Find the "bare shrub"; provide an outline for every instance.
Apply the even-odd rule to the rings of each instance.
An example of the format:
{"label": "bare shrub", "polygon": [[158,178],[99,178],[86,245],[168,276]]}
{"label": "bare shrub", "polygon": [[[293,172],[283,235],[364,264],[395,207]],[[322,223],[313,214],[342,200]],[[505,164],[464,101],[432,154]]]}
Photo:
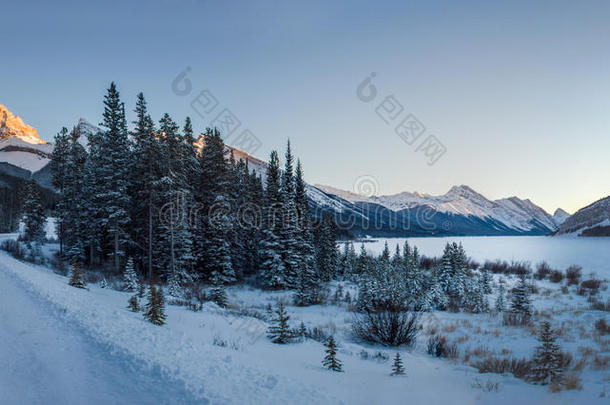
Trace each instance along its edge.
{"label": "bare shrub", "polygon": [[419,314],[415,312],[373,311],[368,311],[363,314],[356,315],[352,323],[352,331],[356,337],[370,343],[377,343],[389,346],[399,346],[401,345],[412,346],[421,328],[419,321]]}
{"label": "bare shrub", "polygon": [[592,368],[595,370],[606,370],[608,367],[610,363],[610,356],[605,356],[597,354],[593,357],[592,364]]}
{"label": "bare shrub", "polygon": [[7,239],[0,244],[0,249],[5,251],[11,255],[14,258],[18,260],[24,260],[26,255],[26,251],[22,244],[19,242],[11,239]]}
{"label": "bare shrub", "polygon": [[451,333],[455,332],[457,328],[457,324],[453,323],[452,324],[448,324],[444,326],[443,327],[443,332],[447,333]]}
{"label": "bare shrub", "polygon": [[542,280],[546,278],[550,275],[553,270],[545,261],[542,262],[537,265],[536,273],[535,271],[534,276],[537,280]]}
{"label": "bare shrub", "polygon": [[519,378],[524,379],[531,373],[531,365],[530,361],[524,358],[521,359],[517,358],[500,358],[489,356],[486,359],[472,363],[471,366],[477,369],[481,373],[494,373],[501,374],[510,373]]}
{"label": "bare shrub", "polygon": [[595,322],[595,330],[602,335],[610,334],[610,325],[607,323],[605,319],[600,319]]}
{"label": "bare shrub", "polygon": [[428,354],[436,357],[443,358],[455,359],[459,358],[459,350],[454,342],[450,344],[445,336],[440,335],[436,335],[428,338],[427,349]]}
{"label": "bare shrub", "polygon": [[587,360],[585,357],[581,357],[574,365],[573,368],[574,371],[580,371],[584,370],[585,365],[586,367]]}
{"label": "bare shrub", "polygon": [[568,286],[573,285],[578,285],[582,276],[582,268],[578,266],[574,265],[572,265],[566,269],[566,274],[567,284]]}
{"label": "bare shrub", "polygon": [[601,300],[596,299],[592,299],[590,305],[590,309],[595,310],[610,312],[610,299],[609,299],[605,302]]}
{"label": "bare shrub", "polygon": [[565,277],[563,272],[559,270],[553,270],[549,276],[549,280],[554,283],[561,283]]}
{"label": "bare shrub", "polygon": [[579,295],[583,295],[588,294],[592,296],[597,294],[602,284],[602,281],[598,279],[589,279],[581,282],[578,292]]}
{"label": "bare shrub", "polygon": [[488,380],[484,383],[483,383],[477,379],[475,379],[475,381],[471,384],[472,388],[479,389],[480,389],[484,392],[497,392],[499,391],[501,387],[499,382],[497,381],[493,382],[495,381]]}
{"label": "bare shrub", "polygon": [[526,326],[530,324],[531,318],[528,314],[519,313],[515,312],[504,312],[503,317],[503,326]]}
{"label": "bare shrub", "polygon": [[578,375],[574,374],[568,374],[564,376],[563,384],[565,389],[568,390],[582,390],[581,378]]}

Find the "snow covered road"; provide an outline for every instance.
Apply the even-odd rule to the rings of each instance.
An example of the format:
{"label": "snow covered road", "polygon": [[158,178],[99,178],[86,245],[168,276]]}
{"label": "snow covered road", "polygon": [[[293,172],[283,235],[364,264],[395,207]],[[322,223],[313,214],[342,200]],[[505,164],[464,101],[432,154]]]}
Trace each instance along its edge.
{"label": "snow covered road", "polygon": [[170,383],[160,375],[140,370],[135,363],[95,342],[76,326],[72,326],[55,311],[49,311],[50,306],[40,298],[27,291],[20,280],[6,270],[5,256],[0,256],[0,403],[4,405],[21,404],[106,404],[196,403],[179,384]]}

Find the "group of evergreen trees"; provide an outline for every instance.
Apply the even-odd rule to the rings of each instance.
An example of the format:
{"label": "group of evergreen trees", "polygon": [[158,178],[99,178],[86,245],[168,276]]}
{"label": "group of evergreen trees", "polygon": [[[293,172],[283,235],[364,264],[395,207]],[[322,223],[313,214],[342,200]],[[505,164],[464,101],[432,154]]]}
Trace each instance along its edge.
{"label": "group of evergreen trees", "polygon": [[422,311],[435,309],[456,311],[463,310],[473,313],[488,312],[489,304],[486,295],[491,293],[491,278],[487,272],[475,273],[468,268],[468,260],[462,246],[455,243],[446,245],[443,255],[436,266],[428,270],[421,266],[418,250],[406,242],[402,250],[397,246],[392,256],[387,243],[381,254],[377,257],[370,256],[362,246],[360,255],[356,255],[353,246],[347,245],[339,266],[346,276],[358,282],[359,288],[357,307],[361,312],[382,310],[399,311]]}
{"label": "group of evergreen trees", "polygon": [[194,282],[210,282],[219,304],[225,300],[222,286],[248,278],[269,289],[297,289],[296,304],[307,305],[317,301],[321,283],[335,277],[338,259],[333,222],[328,218],[314,224],[311,216],[301,162],[295,162],[289,143],[286,150],[283,171],[276,151],[272,152],[264,184],[261,176],[249,168],[246,160],[237,161],[224,143],[218,129],[209,129],[197,140],[194,136],[191,121],[187,118],[182,128],[166,113],[155,126],[142,93],[138,94],[132,130],[128,128],[125,107],[113,82],[104,98],[102,130],[83,139],[78,127],[69,132],[65,127],[56,135],[51,167],[53,183],[61,195],[56,212],[61,253],[65,259],[86,266],[112,269],[116,275],[127,267],[145,279],[163,279],[170,285],[170,294],[178,294]]}

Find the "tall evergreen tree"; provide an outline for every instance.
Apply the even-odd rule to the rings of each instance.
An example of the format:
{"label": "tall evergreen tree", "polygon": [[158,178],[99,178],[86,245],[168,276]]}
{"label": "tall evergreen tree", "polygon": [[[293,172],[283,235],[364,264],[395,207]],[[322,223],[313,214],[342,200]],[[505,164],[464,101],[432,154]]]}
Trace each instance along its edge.
{"label": "tall evergreen tree", "polygon": [[199,245],[202,249],[199,253],[199,264],[206,272],[205,276],[209,278],[213,285],[219,286],[236,282],[235,272],[232,266],[231,249],[229,234],[231,228],[230,217],[230,203],[227,196],[228,186],[227,162],[225,158],[225,146],[220,134],[217,130],[208,130],[205,137],[205,144],[201,153],[201,165],[199,197],[198,201],[201,205],[205,214],[201,222],[202,230],[199,234]]}
{"label": "tall evergreen tree", "polygon": [[282,249],[280,237],[281,217],[282,213],[281,182],[281,176],[279,166],[279,159],[276,151],[272,151],[267,172],[263,211],[263,223],[262,238],[260,246],[261,268],[261,277],[264,285],[269,288],[277,289],[286,287],[287,283],[284,263],[282,257]]}
{"label": "tall evergreen tree", "polygon": [[93,181],[93,203],[92,207],[96,212],[103,238],[102,243],[102,253],[109,253],[112,257],[113,264],[115,271],[119,270],[120,260],[125,254],[129,240],[129,236],[125,231],[127,225],[130,221],[129,213],[130,203],[128,191],[130,187],[131,151],[127,130],[124,105],[121,101],[119,93],[114,82],[110,86],[104,100],[104,108],[103,119],[100,124],[105,130],[97,136],[94,142],[89,142],[92,159],[91,166]]}
{"label": "tall evergreen tree", "polygon": [[299,274],[302,268],[301,250],[299,248],[299,215],[296,204],[295,195],[295,183],[293,167],[294,163],[294,159],[291,150],[290,141],[288,141],[285,156],[285,165],[282,173],[281,194],[281,204],[282,210],[281,225],[279,229],[279,234],[282,260],[284,264],[285,280],[288,287],[292,288],[296,286],[299,280]]}
{"label": "tall evergreen tree", "polygon": [[135,248],[133,254],[149,279],[152,278],[154,269],[153,258],[159,254],[156,250],[159,226],[156,206],[160,205],[161,195],[160,180],[162,175],[161,171],[162,153],[160,139],[156,134],[153,121],[149,114],[146,100],[142,92],[137,97],[136,106],[134,111],[136,114],[135,127],[131,134],[133,141],[134,157],[131,188],[132,202],[132,229]]}
{"label": "tall evergreen tree", "polygon": [[37,183],[32,179],[27,184],[23,210],[23,218],[24,228],[21,239],[27,242],[44,243],[46,236],[45,232],[46,214],[43,206],[42,205]]}

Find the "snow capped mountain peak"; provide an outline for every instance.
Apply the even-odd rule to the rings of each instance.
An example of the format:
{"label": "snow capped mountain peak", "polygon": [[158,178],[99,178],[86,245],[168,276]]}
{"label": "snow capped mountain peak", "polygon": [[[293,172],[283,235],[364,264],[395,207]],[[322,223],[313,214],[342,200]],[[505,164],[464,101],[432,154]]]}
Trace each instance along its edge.
{"label": "snow capped mountain peak", "polygon": [[559,208],[554,212],[553,217],[558,226],[562,224],[566,221],[566,219],[570,217],[570,214],[568,213],[564,210],[560,208]]}
{"label": "snow capped mountain peak", "polygon": [[4,105],[0,104],[0,140],[2,140],[16,137],[25,142],[31,144],[46,144],[46,142],[39,137],[36,129],[24,123],[22,119],[8,110]]}
{"label": "snow capped mountain peak", "polygon": [[437,196],[420,193],[403,192],[393,195],[366,197],[331,187],[316,185],[319,189],[353,203],[375,203],[395,212],[414,209],[425,206],[443,214],[465,217],[470,221],[478,220],[490,223],[493,228],[501,227],[519,232],[528,232],[535,231],[541,233],[550,232],[556,230],[558,226],[557,222],[545,211],[527,199],[523,200],[515,196],[493,201],[488,199],[467,185],[453,186],[446,194]]}

